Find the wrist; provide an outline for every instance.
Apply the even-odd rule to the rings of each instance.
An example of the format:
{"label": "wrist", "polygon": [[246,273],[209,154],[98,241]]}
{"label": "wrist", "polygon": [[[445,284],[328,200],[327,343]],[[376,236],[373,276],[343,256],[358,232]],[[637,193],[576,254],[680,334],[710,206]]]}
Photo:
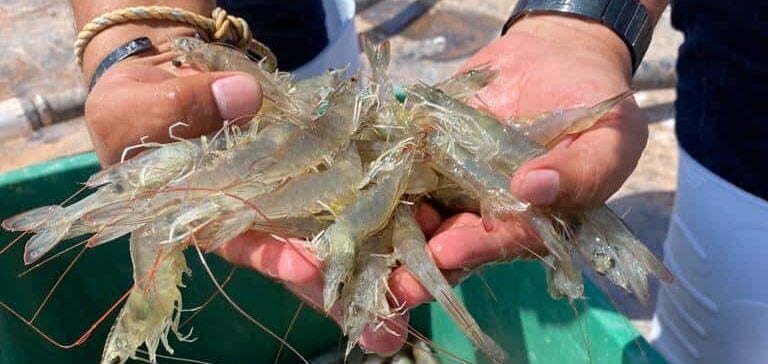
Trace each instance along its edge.
{"label": "wrist", "polygon": [[516,33],[524,33],[534,36],[558,47],[569,48],[576,54],[584,55],[601,59],[607,63],[609,67],[622,75],[628,84],[632,77],[632,57],[628,48],[621,38],[609,28],[597,22],[587,20],[569,16],[551,14],[538,14],[526,16],[510,26],[505,36],[506,37]]}
{"label": "wrist", "polygon": [[169,51],[169,40],[174,37],[194,35],[196,31],[193,27],[172,22],[165,21],[147,20],[115,25],[104,30],[97,34],[88,44],[83,55],[83,74],[87,85],[97,67],[110,53],[120,46],[138,37],[147,36],[152,42],[154,48],[135,57],[152,57]]}

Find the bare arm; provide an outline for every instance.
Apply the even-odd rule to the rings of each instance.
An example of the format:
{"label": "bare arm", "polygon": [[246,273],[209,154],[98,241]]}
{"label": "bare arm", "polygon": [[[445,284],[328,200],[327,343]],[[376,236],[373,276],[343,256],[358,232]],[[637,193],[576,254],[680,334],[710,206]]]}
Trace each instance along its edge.
{"label": "bare arm", "polygon": [[[96,35],[86,47],[83,62],[83,70],[85,79],[88,83],[92,74],[97,66],[108,54],[121,45],[135,38],[143,36],[149,37],[158,49],[163,50],[168,39],[174,36],[191,35],[196,31],[190,26],[159,20],[151,20],[119,24],[104,30]],[[141,0],[72,0],[71,2],[74,12],[77,29],[81,29],[84,25],[92,19],[107,12],[127,7],[156,5],[161,6],[179,7],[203,15],[209,15],[215,5],[215,1],[209,0],[165,0],[161,1]]]}

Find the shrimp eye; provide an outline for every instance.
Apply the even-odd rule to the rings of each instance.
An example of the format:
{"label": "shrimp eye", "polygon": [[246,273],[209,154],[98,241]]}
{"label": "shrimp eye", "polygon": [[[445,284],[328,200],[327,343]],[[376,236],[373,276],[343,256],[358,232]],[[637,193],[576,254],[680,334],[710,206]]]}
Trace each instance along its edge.
{"label": "shrimp eye", "polygon": [[182,61],[176,58],[175,57],[172,61],[172,65],[178,68],[182,66]]}

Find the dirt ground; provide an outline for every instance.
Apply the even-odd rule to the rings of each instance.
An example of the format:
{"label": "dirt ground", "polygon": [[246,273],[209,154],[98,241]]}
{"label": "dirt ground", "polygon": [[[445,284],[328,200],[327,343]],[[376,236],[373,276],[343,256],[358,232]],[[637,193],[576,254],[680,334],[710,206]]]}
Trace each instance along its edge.
{"label": "dirt ground", "polygon": [[[392,42],[394,79],[399,80],[434,82],[450,75],[471,55],[497,36],[504,19],[514,4],[515,0],[372,0],[358,0],[357,30],[377,39],[388,39]],[[0,60],[0,100],[12,97],[30,97],[37,93],[43,94],[82,87],[80,73],[72,55],[72,45],[75,33],[68,2],[64,0],[6,0],[0,11]],[[672,88],[640,92],[635,96],[649,117],[650,140],[638,167],[622,189],[610,200],[610,204],[660,257],[674,198],[677,157],[677,144],[673,133],[675,92]],[[92,149],[83,118],[77,118],[45,129],[26,137],[0,142],[0,172],[20,168],[58,157],[80,153]],[[661,20],[647,56],[646,61],[673,64],[682,36],[670,28],[668,11]],[[640,307],[630,296],[614,288],[601,284],[616,304],[637,326],[646,335],[653,307]],[[24,29],[26,37],[18,37],[18,29]]]}

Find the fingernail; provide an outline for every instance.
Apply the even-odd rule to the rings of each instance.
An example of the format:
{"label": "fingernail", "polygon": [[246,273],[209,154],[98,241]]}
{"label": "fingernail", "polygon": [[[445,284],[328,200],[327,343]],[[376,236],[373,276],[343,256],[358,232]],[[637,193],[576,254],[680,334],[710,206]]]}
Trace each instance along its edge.
{"label": "fingernail", "polygon": [[518,196],[524,200],[529,202],[534,205],[548,205],[554,203],[559,193],[559,185],[560,181],[558,171],[547,169],[529,171],[523,178],[516,192]]}
{"label": "fingernail", "polygon": [[261,91],[260,87],[253,77],[246,75],[235,75],[216,80],[212,83],[211,88],[212,92],[222,119],[234,119],[257,111],[260,105]]}

